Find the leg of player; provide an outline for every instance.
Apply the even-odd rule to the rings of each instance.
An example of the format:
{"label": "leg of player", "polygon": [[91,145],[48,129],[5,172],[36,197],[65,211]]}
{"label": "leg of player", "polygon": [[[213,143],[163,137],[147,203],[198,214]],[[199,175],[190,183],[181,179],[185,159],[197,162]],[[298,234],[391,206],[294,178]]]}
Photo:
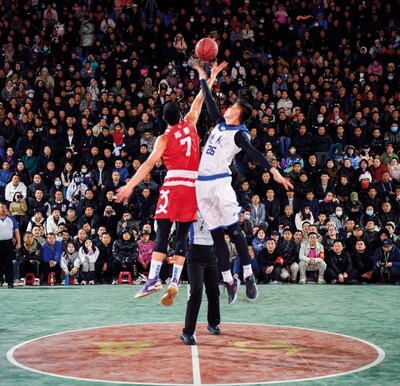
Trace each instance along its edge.
{"label": "leg of player", "polygon": [[233,278],[230,268],[229,259],[229,250],[227,245],[225,241],[224,232],[222,228],[217,228],[219,229],[212,230],[211,233],[214,243],[215,248],[217,253],[219,266],[220,268],[224,283],[228,293],[228,302],[231,306],[237,299],[238,293],[238,289],[240,285],[240,280],[236,278]]}
{"label": "leg of player", "polygon": [[166,292],[164,296],[162,297],[161,302],[164,306],[171,306],[173,303],[175,298],[178,293],[178,286],[183,267],[185,260],[187,245],[187,239],[190,226],[193,222],[180,222],[176,221],[176,238],[173,270],[171,282],[169,284]]}
{"label": "leg of player", "polygon": [[162,289],[161,283],[159,279],[159,276],[162,264],[167,252],[169,234],[172,226],[172,222],[167,219],[161,219],[157,221],[158,227],[157,234],[154,251],[152,257],[148,278],[146,282],[142,288],[136,293],[135,298],[141,298],[149,295]]}
{"label": "leg of player", "polygon": [[255,280],[255,277],[252,270],[250,257],[246,240],[238,224],[236,224],[229,226],[228,230],[232,240],[236,247],[238,254],[242,260],[243,270],[243,277],[245,282],[246,288],[246,295],[249,301],[253,301],[257,299],[258,295],[258,291]]}

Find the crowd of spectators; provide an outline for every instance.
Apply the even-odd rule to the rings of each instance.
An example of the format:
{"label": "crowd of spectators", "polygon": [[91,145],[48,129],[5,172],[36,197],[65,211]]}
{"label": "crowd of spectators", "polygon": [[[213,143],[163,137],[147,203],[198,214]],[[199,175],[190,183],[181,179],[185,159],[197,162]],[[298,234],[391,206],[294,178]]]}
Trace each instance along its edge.
{"label": "crowd of spectators", "polygon": [[[346,283],[386,281],[399,282],[400,146],[399,113],[400,18],[398,1],[365,0],[296,0],[284,2],[253,0],[194,0],[183,5],[180,1],[84,0],[60,3],[38,0],[0,0],[0,42],[2,46],[0,61],[0,198],[8,203],[10,212],[18,221],[24,241],[15,261],[15,279],[23,283],[27,271],[43,275],[45,283],[49,272],[55,272],[57,283],[69,275],[74,283],[117,282],[119,271],[130,271],[137,283],[150,262],[154,236],[153,219],[158,192],[166,172],[162,159],[135,191],[129,203],[117,204],[115,193],[136,171],[151,152],[156,138],[166,128],[161,117],[163,105],[169,101],[178,101],[184,116],[200,88],[197,73],[187,64],[197,41],[206,36],[214,38],[219,46],[218,61],[227,60],[228,66],[214,85],[213,92],[222,112],[239,97],[247,99],[255,109],[248,125],[252,144],[293,182],[294,191],[283,192],[267,172],[244,157],[238,157],[232,166],[233,178],[239,201],[245,210],[240,217],[240,224],[246,235],[259,282],[306,282],[310,271],[318,271],[317,282]],[[212,125],[204,111],[197,128],[204,144]],[[242,271],[233,247],[230,243],[233,272],[238,275]]]}

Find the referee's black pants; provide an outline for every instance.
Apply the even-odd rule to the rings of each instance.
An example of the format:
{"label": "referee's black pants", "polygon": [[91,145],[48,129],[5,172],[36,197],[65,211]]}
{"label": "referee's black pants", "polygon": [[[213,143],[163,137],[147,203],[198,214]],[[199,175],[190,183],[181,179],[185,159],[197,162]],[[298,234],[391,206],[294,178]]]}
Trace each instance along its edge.
{"label": "referee's black pants", "polygon": [[184,333],[191,335],[195,332],[198,315],[202,300],[203,282],[205,286],[208,303],[207,321],[210,326],[214,327],[218,326],[220,322],[219,281],[219,273],[217,261],[213,246],[197,245],[190,245],[186,257],[188,276],[190,287],[190,296],[187,304]]}
{"label": "referee's black pants", "polygon": [[14,250],[14,246],[11,238],[10,240],[0,240],[0,273],[4,268],[6,282],[10,285],[13,285],[14,280],[13,277],[13,262],[15,255]]}

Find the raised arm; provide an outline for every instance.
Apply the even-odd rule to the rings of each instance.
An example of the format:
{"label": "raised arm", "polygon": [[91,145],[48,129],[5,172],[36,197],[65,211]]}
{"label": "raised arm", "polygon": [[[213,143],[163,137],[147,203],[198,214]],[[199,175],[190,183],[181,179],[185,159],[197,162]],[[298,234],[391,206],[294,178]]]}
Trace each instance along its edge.
{"label": "raised arm", "polygon": [[[204,100],[204,90],[202,89],[197,95],[192,105],[190,110],[185,117],[185,119],[189,119],[195,124],[196,124],[201,112],[202,105]],[[210,77],[206,83],[207,89],[210,90],[218,74],[227,66],[227,62],[223,61],[218,66],[215,62],[212,68]],[[200,79],[207,79],[207,76],[204,70],[199,63],[193,66],[198,72]]]}

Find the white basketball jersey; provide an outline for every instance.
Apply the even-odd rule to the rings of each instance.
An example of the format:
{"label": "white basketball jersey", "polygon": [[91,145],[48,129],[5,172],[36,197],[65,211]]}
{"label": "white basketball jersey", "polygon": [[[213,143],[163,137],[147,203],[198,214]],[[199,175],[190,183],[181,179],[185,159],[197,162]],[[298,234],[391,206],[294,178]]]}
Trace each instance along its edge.
{"label": "white basketball jersey", "polygon": [[208,176],[206,177],[218,176],[226,174],[230,175],[231,173],[229,168],[235,155],[239,153],[242,150],[235,144],[234,137],[238,131],[244,131],[250,139],[250,135],[248,130],[244,124],[236,126],[230,126],[223,122],[217,125],[212,131],[208,139],[203,152],[201,155],[199,170],[199,176]]}

